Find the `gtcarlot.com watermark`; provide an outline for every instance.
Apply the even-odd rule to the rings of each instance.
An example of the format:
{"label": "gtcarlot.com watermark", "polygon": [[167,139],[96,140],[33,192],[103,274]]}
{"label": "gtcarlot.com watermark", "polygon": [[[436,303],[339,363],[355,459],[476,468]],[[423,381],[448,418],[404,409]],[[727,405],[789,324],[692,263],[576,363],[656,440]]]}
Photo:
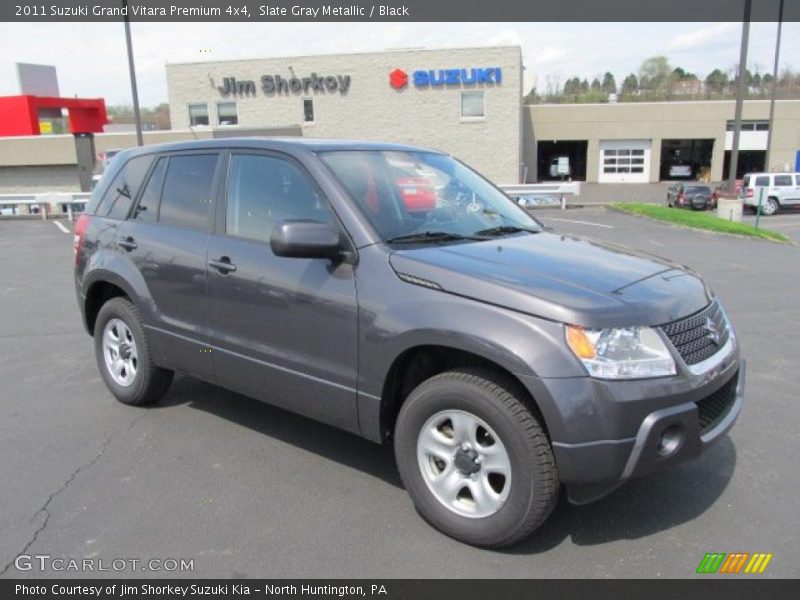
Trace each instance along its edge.
{"label": "gtcarlot.com watermark", "polygon": [[31,555],[24,554],[17,556],[14,562],[15,569],[21,571],[77,572],[85,573],[100,572],[194,572],[194,559],[158,558],[143,559],[135,558],[115,558],[111,559],[55,557],[48,554],[37,554]]}

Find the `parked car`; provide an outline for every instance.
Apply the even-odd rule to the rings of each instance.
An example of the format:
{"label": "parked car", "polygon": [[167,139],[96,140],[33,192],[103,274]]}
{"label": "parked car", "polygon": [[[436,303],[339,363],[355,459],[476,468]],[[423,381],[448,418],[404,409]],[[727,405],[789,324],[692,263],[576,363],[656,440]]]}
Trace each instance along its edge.
{"label": "parked car", "polygon": [[[527,536],[549,517],[563,488],[574,504],[595,501],[631,478],[670,467],[700,454],[729,431],[742,408],[745,370],[734,329],[722,304],[698,275],[671,261],[573,237],[547,233],[537,220],[479,174],[447,155],[416,147],[380,143],[255,138],[196,141],[140,148],[121,153],[112,163],[76,223],[74,280],[84,326],[92,337],[99,371],[110,392],[124,404],[156,403],[168,390],[175,372],[181,372],[285,408],[393,447],[403,484],[423,517],[451,537],[479,546],[503,547]],[[409,211],[408,172],[437,181],[435,210]]]}
{"label": "parked car", "polygon": [[782,208],[800,205],[800,173],[782,172],[778,173],[749,173],[744,176],[742,189],[740,193],[746,207],[756,210],[761,198],[761,213],[768,216],[774,215]]}
{"label": "parked car", "polygon": [[714,207],[716,204],[713,198],[712,190],[709,186],[705,185],[678,183],[668,188],[667,203],[669,207],[686,208],[694,210],[704,210]]}
{"label": "parked car", "polygon": [[557,156],[552,158],[551,157],[549,168],[549,176],[554,179],[561,178],[567,178],[571,176],[571,168],[569,156]]}
{"label": "parked car", "polygon": [[720,195],[730,193],[739,195],[741,191],[743,183],[743,179],[736,179],[734,184],[733,191],[729,191],[730,186],[727,180],[724,181],[714,188],[712,195],[712,208],[716,208]]}

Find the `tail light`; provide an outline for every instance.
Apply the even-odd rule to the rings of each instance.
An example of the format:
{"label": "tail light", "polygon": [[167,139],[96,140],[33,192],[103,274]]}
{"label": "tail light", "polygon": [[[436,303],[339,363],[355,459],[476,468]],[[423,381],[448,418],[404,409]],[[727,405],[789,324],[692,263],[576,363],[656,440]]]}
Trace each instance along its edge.
{"label": "tail light", "polygon": [[686,197],[685,193],[681,193],[678,198],[678,202],[681,204],[685,203],[686,199]]}
{"label": "tail light", "polygon": [[754,191],[752,188],[748,188],[746,192],[747,198],[753,198],[754,196]]}
{"label": "tail light", "polygon": [[89,223],[89,216],[84,214],[83,214],[78,217],[74,227],[73,248],[76,265],[77,263],[79,249],[80,249],[85,231]]}

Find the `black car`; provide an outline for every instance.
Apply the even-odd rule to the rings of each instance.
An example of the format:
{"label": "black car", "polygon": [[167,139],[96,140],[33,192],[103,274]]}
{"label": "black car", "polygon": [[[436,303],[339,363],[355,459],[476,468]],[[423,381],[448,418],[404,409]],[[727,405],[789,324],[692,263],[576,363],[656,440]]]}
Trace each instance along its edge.
{"label": "black car", "polygon": [[704,210],[716,207],[716,198],[710,186],[703,185],[678,183],[669,187],[667,195],[667,203],[669,207],[684,208],[695,210]]}
{"label": "black car", "polygon": [[727,434],[742,408],[745,370],[734,330],[720,301],[696,274],[672,262],[582,239],[547,232],[534,217],[473,170],[444,153],[409,146],[377,143],[253,138],[186,142],[125,151],[113,160],[75,228],[75,287],[86,331],[93,336],[98,368],[107,387],[118,400],[135,406],[158,401],[169,389],[174,373],[181,372],[314,418],[379,443],[393,444],[401,479],[422,516],[450,536],[480,546],[504,546],[524,538],[549,517],[563,488],[573,503],[589,503],[628,480],[693,458]]}

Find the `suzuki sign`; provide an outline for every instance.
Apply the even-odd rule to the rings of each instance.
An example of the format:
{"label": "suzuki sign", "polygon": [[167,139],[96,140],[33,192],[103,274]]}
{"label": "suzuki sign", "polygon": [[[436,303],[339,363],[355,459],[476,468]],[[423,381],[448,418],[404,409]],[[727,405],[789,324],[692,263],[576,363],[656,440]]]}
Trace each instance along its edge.
{"label": "suzuki sign", "polygon": [[[485,68],[422,70],[417,70],[412,73],[412,79],[415,87],[430,87],[460,85],[491,84],[496,85],[502,83],[502,70],[498,67],[483,67]],[[392,71],[389,75],[390,85],[396,89],[401,89],[408,84],[408,76],[406,72],[399,68]]]}

